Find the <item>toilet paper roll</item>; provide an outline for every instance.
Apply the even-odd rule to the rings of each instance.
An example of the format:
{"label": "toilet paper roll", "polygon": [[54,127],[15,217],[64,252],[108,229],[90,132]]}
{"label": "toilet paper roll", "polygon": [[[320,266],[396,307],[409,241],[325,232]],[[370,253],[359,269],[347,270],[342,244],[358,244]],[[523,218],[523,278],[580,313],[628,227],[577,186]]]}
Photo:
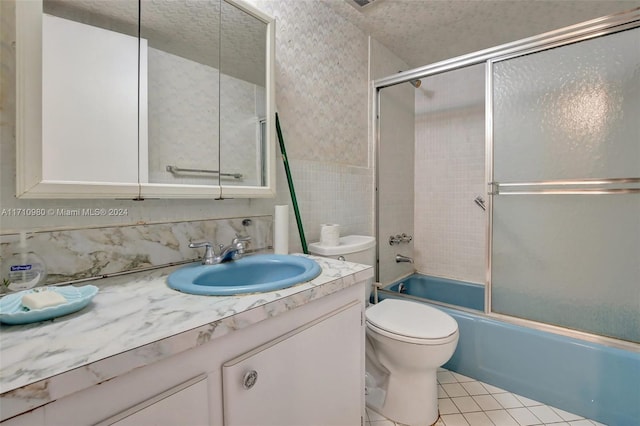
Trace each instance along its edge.
{"label": "toilet paper roll", "polygon": [[322,224],[320,232],[320,244],[323,246],[339,246],[340,229],[338,224]]}
{"label": "toilet paper roll", "polygon": [[289,251],[288,246],[289,239],[288,235],[289,227],[288,220],[289,210],[288,205],[275,205],[274,226],[274,239],[273,246],[275,254],[288,254]]}

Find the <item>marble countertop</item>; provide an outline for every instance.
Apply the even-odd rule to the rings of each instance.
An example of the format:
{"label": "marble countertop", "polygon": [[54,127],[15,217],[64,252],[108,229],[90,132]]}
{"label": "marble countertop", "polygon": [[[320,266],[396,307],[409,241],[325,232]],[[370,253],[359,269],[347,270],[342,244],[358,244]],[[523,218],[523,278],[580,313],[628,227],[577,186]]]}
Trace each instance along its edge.
{"label": "marble countertop", "polygon": [[34,408],[130,371],[203,344],[215,338],[275,316],[373,277],[373,269],[367,266],[308,255],[322,266],[322,274],[311,281],[286,289],[266,293],[224,297],[214,296],[196,296],[178,292],[166,286],[166,276],[177,267],[165,268],[108,278],[90,283],[99,287],[99,292],[90,305],[79,312],[52,320],[28,325],[1,325],[0,333],[0,420]]}

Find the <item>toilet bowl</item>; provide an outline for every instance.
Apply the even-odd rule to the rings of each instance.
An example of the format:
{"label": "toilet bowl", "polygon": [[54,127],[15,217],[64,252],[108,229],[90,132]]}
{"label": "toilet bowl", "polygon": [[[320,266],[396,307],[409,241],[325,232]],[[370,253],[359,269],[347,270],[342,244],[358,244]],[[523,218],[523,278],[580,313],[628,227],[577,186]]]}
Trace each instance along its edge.
{"label": "toilet bowl", "polygon": [[[365,312],[366,320],[366,405],[388,419],[410,426],[432,425],[438,420],[437,369],[448,361],[454,352],[458,341],[458,326],[454,318],[435,308],[416,302],[393,299],[386,299],[367,308]],[[334,247],[323,246],[318,243],[310,243],[309,253],[370,265],[375,265],[375,238],[363,236],[348,236],[339,238],[340,244]],[[366,298],[368,303],[372,284],[367,287]]]}
{"label": "toilet bowl", "polygon": [[437,309],[415,302],[391,299],[386,299],[366,310],[366,325],[367,347],[366,354],[368,381],[372,389],[367,389],[367,405],[373,410],[390,419],[400,423],[413,426],[431,425],[438,420],[438,398],[436,373],[438,368],[449,360],[455,350],[459,335],[457,323],[452,317]]}

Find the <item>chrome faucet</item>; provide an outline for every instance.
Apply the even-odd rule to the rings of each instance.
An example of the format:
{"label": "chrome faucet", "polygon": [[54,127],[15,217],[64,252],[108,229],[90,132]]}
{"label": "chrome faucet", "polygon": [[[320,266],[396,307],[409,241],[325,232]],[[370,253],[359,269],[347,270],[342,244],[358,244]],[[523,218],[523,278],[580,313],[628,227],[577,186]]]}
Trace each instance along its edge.
{"label": "chrome faucet", "polygon": [[219,261],[213,263],[217,263],[224,262],[230,260],[236,260],[240,258],[244,255],[246,247],[246,243],[252,240],[250,236],[241,237],[236,234],[229,246],[220,245],[220,254],[214,259],[219,259]]}
{"label": "chrome faucet", "polygon": [[219,252],[217,255],[213,246],[210,242],[204,242],[190,243],[188,247],[193,248],[205,247],[205,252],[202,261],[202,265],[213,265],[228,261],[240,259],[244,255],[246,248],[246,243],[250,241],[251,237],[247,236],[245,237],[241,237],[236,234],[229,246],[219,245]]}
{"label": "chrome faucet", "polygon": [[396,254],[395,261],[398,263],[406,262],[409,263],[413,263],[413,259],[409,257],[401,255],[402,254]]}

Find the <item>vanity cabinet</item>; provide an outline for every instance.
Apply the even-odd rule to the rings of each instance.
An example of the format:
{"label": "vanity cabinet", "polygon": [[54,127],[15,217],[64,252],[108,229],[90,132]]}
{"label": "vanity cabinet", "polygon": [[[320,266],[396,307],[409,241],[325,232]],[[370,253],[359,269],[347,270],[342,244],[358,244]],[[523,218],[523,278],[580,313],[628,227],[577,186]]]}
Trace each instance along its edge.
{"label": "vanity cabinet", "polygon": [[361,405],[360,369],[354,367],[360,364],[360,348],[357,342],[360,334],[361,305],[355,302],[291,332],[269,343],[260,346],[225,363],[222,367],[224,411],[225,426],[243,426],[252,425],[269,426],[314,424],[319,425],[360,425]]}
{"label": "vanity cabinet", "polygon": [[160,394],[98,424],[95,426],[106,426],[111,425],[118,426],[163,425],[170,426],[182,424],[187,425],[204,425],[209,424],[209,417],[206,374],[196,378]]}
{"label": "vanity cabinet", "polygon": [[[153,425],[276,426],[301,426],[361,424],[364,410],[364,281],[289,311],[283,312],[245,328],[238,324],[238,329],[194,348],[79,391],[31,411],[2,422],[2,426],[76,425],[125,426]],[[163,351],[163,342],[158,342],[154,350]],[[67,380],[72,384],[74,373],[72,369]],[[79,369],[92,369],[90,364]],[[197,340],[208,338],[201,334]]]}

